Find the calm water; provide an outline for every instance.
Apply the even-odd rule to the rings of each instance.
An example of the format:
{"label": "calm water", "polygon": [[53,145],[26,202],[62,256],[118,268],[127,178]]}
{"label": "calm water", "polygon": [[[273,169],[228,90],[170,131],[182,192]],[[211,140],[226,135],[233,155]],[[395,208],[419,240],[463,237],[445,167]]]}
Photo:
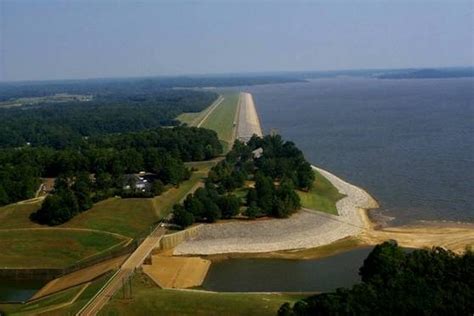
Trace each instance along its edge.
{"label": "calm water", "polygon": [[218,262],[212,264],[204,282],[203,287],[208,290],[231,292],[259,292],[280,291],[284,292],[315,291],[330,291],[340,287],[347,287],[359,282],[358,270],[372,248],[361,248],[330,257],[321,259],[307,260],[263,259],[231,259]]}
{"label": "calm water", "polygon": [[474,222],[474,79],[385,80],[352,78],[318,79],[308,83],[268,85],[243,88],[253,94],[265,133],[274,128],[285,137],[294,141],[300,147],[311,162],[329,170],[355,184],[367,189],[381,204],[380,214],[396,218],[391,224],[399,224],[419,220],[440,220]]}
{"label": "calm water", "polygon": [[2,279],[0,282],[0,302],[20,302],[25,301],[32,297],[36,292],[44,286],[46,282],[41,280],[8,280]]}

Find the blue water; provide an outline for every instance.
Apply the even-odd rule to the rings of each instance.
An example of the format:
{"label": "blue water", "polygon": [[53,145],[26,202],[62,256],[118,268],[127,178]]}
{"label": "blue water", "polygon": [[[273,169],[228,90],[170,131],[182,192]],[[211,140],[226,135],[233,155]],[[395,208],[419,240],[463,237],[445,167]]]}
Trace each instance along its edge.
{"label": "blue water", "polygon": [[297,83],[256,86],[243,88],[253,94],[265,132],[275,129],[286,138],[294,141],[304,152],[309,161],[331,171],[352,183],[367,189],[381,204],[379,215],[395,219],[389,223],[395,225],[421,220],[438,220],[474,222],[474,79],[448,79],[386,80],[359,78],[316,79],[308,83]]}

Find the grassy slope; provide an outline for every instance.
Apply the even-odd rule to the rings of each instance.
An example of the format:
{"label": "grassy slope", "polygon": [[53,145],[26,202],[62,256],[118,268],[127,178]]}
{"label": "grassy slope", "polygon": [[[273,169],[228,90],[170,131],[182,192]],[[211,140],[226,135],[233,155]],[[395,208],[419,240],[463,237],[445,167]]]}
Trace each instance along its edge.
{"label": "grassy slope", "polygon": [[187,166],[197,169],[192,175],[190,179],[180,184],[179,188],[172,188],[167,191],[160,196],[153,199],[152,201],[155,209],[159,211],[162,216],[164,217],[168,215],[172,209],[173,205],[179,202],[184,199],[187,195],[189,191],[196,187],[202,179],[206,177],[211,167],[216,164],[216,160],[211,161],[193,163],[187,163]]}
{"label": "grassy slope", "polygon": [[318,172],[314,171],[315,175],[315,179],[314,184],[312,189],[308,192],[297,191],[298,194],[301,200],[301,203],[303,207],[324,212],[337,215],[336,202],[345,196],[338,191],[330,182]]}
{"label": "grassy slope", "polygon": [[34,230],[0,231],[0,247],[1,251],[0,260],[0,267],[28,268],[32,267],[39,268],[53,268],[67,266],[79,260],[110,248],[125,240],[117,236],[97,232],[49,229],[43,230]]}
{"label": "grassy slope", "polygon": [[41,227],[42,226],[33,222],[29,219],[30,214],[37,210],[40,206],[40,202],[34,202],[36,203],[20,204],[12,204],[0,207],[0,229],[24,228]]}
{"label": "grassy slope", "polygon": [[[2,229],[21,228],[46,228],[29,220],[29,215],[40,207],[39,203],[34,204],[13,204],[0,208],[0,248],[3,252],[0,256],[0,266],[23,267],[53,267],[66,266],[82,258],[95,254],[121,242],[121,239],[108,234],[103,234],[95,232],[84,232],[69,230],[30,230],[2,231]],[[215,162],[201,162],[196,165],[197,171],[193,173],[191,179],[182,183],[179,188],[171,188],[160,196],[152,199],[129,199],[111,198],[97,203],[92,209],[80,214],[68,222],[58,227],[63,228],[81,228],[98,230],[116,233],[133,238],[142,237],[148,234],[152,225],[168,214],[173,205],[185,197],[187,192],[196,186]]]}
{"label": "grassy slope", "polygon": [[107,231],[124,235],[133,238],[144,234],[148,232],[151,225],[159,220],[159,216],[154,212],[151,199],[142,199],[134,198],[130,199],[110,198],[96,204],[89,210],[78,215],[66,223],[61,227],[80,228],[88,228]]}
{"label": "grassy slope", "polygon": [[133,298],[125,300],[121,299],[120,292],[111,300],[98,315],[208,315],[275,315],[279,307],[285,302],[290,301],[292,302],[302,297],[298,295],[270,294],[215,293],[173,290],[162,290],[151,284],[151,281],[142,275],[136,275],[133,280]]}

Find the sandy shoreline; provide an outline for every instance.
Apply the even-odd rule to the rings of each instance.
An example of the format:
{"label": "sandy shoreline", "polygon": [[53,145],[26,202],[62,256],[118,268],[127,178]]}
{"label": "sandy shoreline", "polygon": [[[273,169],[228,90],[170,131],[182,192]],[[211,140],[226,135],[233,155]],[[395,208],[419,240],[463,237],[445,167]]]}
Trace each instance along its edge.
{"label": "sandy shoreline", "polygon": [[[271,219],[263,221],[235,221],[223,223],[204,225],[197,236],[179,245],[174,251],[174,255],[205,255],[249,253],[268,253],[272,252],[307,249],[330,245],[335,242],[348,238],[356,239],[361,245],[373,245],[391,239],[397,240],[401,246],[419,248],[425,247],[440,246],[459,252],[464,250],[468,246],[474,245],[474,225],[451,225],[447,224],[420,226],[388,227],[378,230],[367,214],[368,210],[378,208],[378,203],[369,193],[362,189],[345,181],[326,170],[312,166],[332,183],[339,191],[346,196],[336,203],[339,216],[327,214],[313,210],[304,209],[287,219]],[[237,138],[244,140],[249,139],[252,134],[262,135],[259,118],[251,94],[243,93],[244,100],[239,117],[237,132]]]}

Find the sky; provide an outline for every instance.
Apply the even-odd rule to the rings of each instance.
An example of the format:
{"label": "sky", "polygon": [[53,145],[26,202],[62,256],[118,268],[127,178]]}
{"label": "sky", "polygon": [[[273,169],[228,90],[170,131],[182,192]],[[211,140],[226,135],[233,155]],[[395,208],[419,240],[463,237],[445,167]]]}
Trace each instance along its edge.
{"label": "sky", "polygon": [[149,76],[287,71],[307,71],[379,68],[474,66],[474,1],[445,0],[439,1],[392,0],[388,1],[230,1],[115,1],[109,0],[81,1],[77,0],[53,1],[0,0],[0,81]]}

